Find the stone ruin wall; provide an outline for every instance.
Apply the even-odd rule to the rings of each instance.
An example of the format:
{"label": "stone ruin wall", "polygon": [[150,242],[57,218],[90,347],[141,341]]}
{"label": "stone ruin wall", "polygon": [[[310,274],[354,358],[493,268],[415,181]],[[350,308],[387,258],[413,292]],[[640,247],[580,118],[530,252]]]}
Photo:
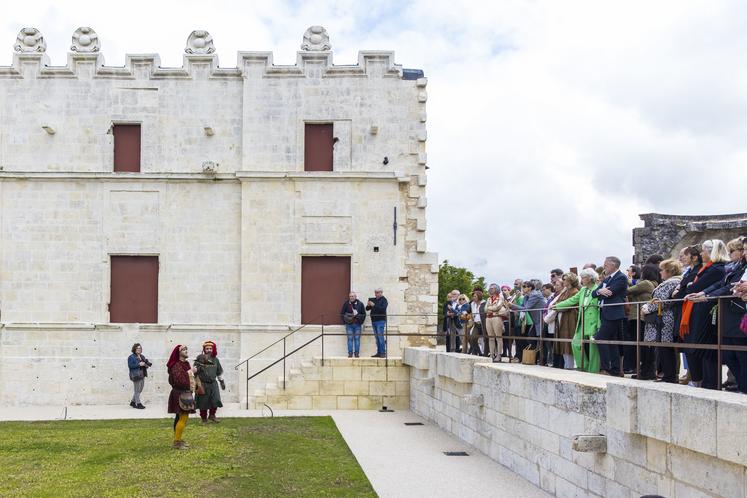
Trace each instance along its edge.
{"label": "stone ruin wall", "polygon": [[747,235],[747,213],[727,215],[705,215],[701,216],[669,215],[653,213],[639,215],[644,222],[644,227],[633,229],[633,243],[635,251],[633,263],[642,264],[650,255],[659,254],[665,257],[676,257],[682,248],[711,239],[720,239],[727,242],[741,235]]}

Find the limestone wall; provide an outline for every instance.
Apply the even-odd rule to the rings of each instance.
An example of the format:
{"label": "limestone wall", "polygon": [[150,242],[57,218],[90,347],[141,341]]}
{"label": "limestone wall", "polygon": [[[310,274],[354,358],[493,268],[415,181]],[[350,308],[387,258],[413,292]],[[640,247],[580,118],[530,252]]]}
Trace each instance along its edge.
{"label": "limestone wall", "polygon": [[[235,344],[235,360],[246,358],[301,325],[301,257],[318,255],[351,257],[351,287],[365,299],[380,285],[390,301],[390,315],[432,315],[390,318],[391,330],[409,333],[435,332],[438,258],[426,248],[426,78],[405,78],[391,51],[362,51],[353,65],[335,65],[326,29],[309,27],[295,65],[275,65],[270,52],[239,52],[235,67],[219,67],[213,37],[200,29],[189,34],[181,68],[164,68],[157,54],[127,54],[124,67],[106,66],[99,37],[89,26],[76,29],[66,65],[52,67],[41,31],[25,27],[17,37],[12,67],[0,67],[0,371],[0,398],[7,403],[120,403],[119,363],[136,339],[164,358],[175,330],[200,331],[182,339],[194,344],[218,331]],[[159,256],[158,324],[147,326],[109,324],[110,255]],[[332,121],[335,139],[333,172],[304,172],[304,124]],[[141,123],[141,172],[113,173],[112,124]],[[79,387],[89,394],[72,396],[43,380],[82,365],[98,373],[83,376]],[[250,371],[276,360],[283,351],[274,348],[252,361]],[[320,353],[312,348],[289,360],[293,366]],[[389,341],[392,352],[416,340]],[[328,341],[343,354],[344,338]],[[216,165],[216,171],[202,171],[206,161]],[[273,368],[256,382],[278,374]],[[5,389],[2,378],[16,384]]]}
{"label": "limestone wall", "polygon": [[320,357],[316,357],[309,361],[302,362],[300,369],[292,369],[286,374],[284,388],[282,378],[278,377],[275,382],[268,383],[264,388],[257,389],[250,393],[249,409],[262,409],[267,405],[274,409],[313,409],[376,410],[385,407],[392,409],[407,409],[409,405],[409,368],[404,366],[400,357],[392,357],[387,359],[367,358],[326,357],[323,363]]}
{"label": "limestone wall", "polygon": [[[747,482],[747,433],[743,428],[747,415],[747,402],[742,395],[708,391],[681,386],[613,378],[536,366],[484,363],[485,359],[422,348],[407,348],[404,363],[411,366],[411,409],[548,492],[561,497],[636,497],[646,494],[656,494],[668,497],[745,497]],[[606,452],[583,452],[574,450],[573,437],[580,435],[606,435]]]}

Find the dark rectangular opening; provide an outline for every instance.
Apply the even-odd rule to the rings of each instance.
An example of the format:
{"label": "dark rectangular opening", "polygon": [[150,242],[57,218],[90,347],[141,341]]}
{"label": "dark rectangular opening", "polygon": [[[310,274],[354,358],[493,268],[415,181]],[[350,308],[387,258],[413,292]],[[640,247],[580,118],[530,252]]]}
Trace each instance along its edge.
{"label": "dark rectangular opening", "polygon": [[333,171],[333,148],[334,144],[333,127],[333,123],[319,124],[315,124],[305,123],[305,129],[304,152],[304,171]]}
{"label": "dark rectangular opening", "polygon": [[404,425],[407,426],[423,426],[424,424],[420,422],[405,422]]}
{"label": "dark rectangular opening", "polygon": [[114,141],[114,172],[140,172],[141,148],[141,128],[140,124],[114,124],[112,130]]}
{"label": "dark rectangular opening", "polygon": [[445,451],[447,452],[442,452],[447,456],[469,456],[468,453],[467,453],[463,451]]}
{"label": "dark rectangular opening", "polygon": [[158,275],[159,265],[157,256],[111,256],[111,294],[109,307],[110,317],[110,323],[158,323]]}
{"label": "dark rectangular opening", "polygon": [[348,297],[350,290],[350,257],[322,256],[302,257],[301,288],[301,318],[302,324],[341,324],[340,311],[343,303]]}

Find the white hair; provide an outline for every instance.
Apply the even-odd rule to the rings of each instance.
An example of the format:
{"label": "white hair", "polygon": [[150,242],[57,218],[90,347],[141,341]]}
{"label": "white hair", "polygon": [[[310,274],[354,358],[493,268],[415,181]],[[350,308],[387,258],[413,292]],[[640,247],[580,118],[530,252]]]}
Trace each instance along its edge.
{"label": "white hair", "polygon": [[374,289],[374,292],[383,292],[383,288],[382,287],[378,287]]}
{"label": "white hair", "polygon": [[718,239],[711,239],[713,240],[708,240],[702,243],[702,248],[709,252],[710,258],[712,262],[716,263],[729,261],[729,255],[727,250],[726,245],[722,240]]}
{"label": "white hair", "polygon": [[592,281],[596,281],[598,277],[598,274],[594,269],[590,268],[585,268],[580,271],[579,276],[580,279],[584,277],[586,277],[592,280]]}

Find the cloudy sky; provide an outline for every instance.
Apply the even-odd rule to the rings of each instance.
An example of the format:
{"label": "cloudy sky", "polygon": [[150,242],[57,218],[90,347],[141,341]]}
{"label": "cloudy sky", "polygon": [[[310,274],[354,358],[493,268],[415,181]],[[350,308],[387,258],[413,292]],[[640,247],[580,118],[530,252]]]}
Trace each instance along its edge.
{"label": "cloudy sky", "polygon": [[98,32],[107,65],[124,65],[125,53],[159,53],[164,66],[180,66],[185,40],[193,29],[207,29],[213,36],[222,67],[234,67],[238,50],[272,50],[277,64],[293,64],[305,28],[315,23],[327,27],[338,64],[356,63],[358,49],[389,49],[403,67],[424,69],[428,78],[429,250],[492,281],[507,282],[516,277],[547,279],[549,268],[578,266],[614,253],[628,263],[632,255],[631,234],[640,213],[713,214],[747,211],[744,193],[747,176],[747,3],[738,0],[608,1],[528,1],[463,2],[439,0],[363,2],[347,1],[313,2],[149,1],[129,0],[116,10],[104,2],[63,1],[4,4],[0,33],[0,64],[11,65],[14,39],[22,26],[34,26],[43,31],[53,65],[64,65],[72,33],[78,26],[91,26]]}

